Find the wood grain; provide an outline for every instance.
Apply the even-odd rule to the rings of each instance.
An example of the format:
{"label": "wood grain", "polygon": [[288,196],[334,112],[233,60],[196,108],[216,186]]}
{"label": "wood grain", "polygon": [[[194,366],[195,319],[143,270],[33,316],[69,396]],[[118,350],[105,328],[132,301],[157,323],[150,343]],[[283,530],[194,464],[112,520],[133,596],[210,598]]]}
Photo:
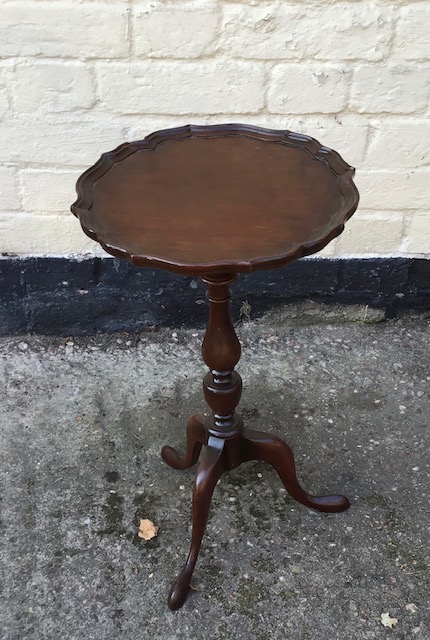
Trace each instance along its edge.
{"label": "wood grain", "polygon": [[242,125],[226,125],[201,127],[189,126],[157,132],[138,142],[127,143],[105,155],[80,178],[77,185],[78,199],[71,207],[87,234],[100,242],[109,253],[128,259],[136,265],[151,265],[189,274],[238,272],[274,267],[319,250],[343,230],[343,225],[358,206],[358,193],[352,181],[354,170],[342,160],[338,154],[306,136],[286,131],[277,131]]}

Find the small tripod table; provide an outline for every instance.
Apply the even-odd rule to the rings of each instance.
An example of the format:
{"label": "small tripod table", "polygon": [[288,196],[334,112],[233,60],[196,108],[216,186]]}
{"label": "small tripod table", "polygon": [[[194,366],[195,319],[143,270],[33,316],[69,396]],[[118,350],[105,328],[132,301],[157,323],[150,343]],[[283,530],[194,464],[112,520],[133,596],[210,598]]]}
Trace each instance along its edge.
{"label": "small tripod table", "polygon": [[186,452],[183,457],[166,445],[161,452],[164,462],[176,469],[185,469],[196,463],[204,446],[197,470],[193,496],[191,548],[184,567],[171,590],[168,601],[170,609],[178,609],[185,602],[206,526],[212,494],[222,474],[249,460],[264,460],[275,468],[290,495],[304,505],[323,512],[341,512],[349,507],[349,500],[341,495],[315,496],[306,493],[297,480],[292,449],[278,437],[246,428],[236,409],[241,397],[242,381],[235,369],[242,351],[231,320],[229,284],[239,273],[283,266],[303,256],[317,252],[342,231],[345,222],[358,207],[358,193],[352,180],[354,171],[336,152],[301,134],[233,124],[210,126],[188,126],[156,132],[141,141],[126,143],[106,154],[77,181],[78,200],[71,206],[86,234],[100,243],[107,252],[139,266],[161,267],[184,275],[200,276],[208,286],[209,320],[202,348],[203,360],[210,369],[203,381],[203,392],[211,411],[210,417],[195,415],[188,420]]}

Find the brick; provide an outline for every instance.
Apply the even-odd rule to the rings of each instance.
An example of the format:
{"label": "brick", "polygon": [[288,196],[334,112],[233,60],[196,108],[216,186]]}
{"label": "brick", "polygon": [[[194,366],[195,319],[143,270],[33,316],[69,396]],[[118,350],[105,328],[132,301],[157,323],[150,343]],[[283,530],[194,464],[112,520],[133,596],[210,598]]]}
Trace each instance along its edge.
{"label": "brick", "polygon": [[20,172],[20,178],[23,189],[23,206],[24,210],[32,213],[50,213],[59,212],[68,214],[70,210],[70,206],[76,199],[75,182],[84,169],[81,171],[77,169],[69,172],[53,170],[43,170],[27,169]]}
{"label": "brick", "polygon": [[20,192],[15,168],[0,167],[0,210],[6,211],[17,210],[21,209]]}
{"label": "brick", "polygon": [[371,126],[371,135],[367,151],[366,166],[370,168],[411,168],[424,166],[430,163],[430,124],[428,120],[408,121],[398,122],[384,119]]}
{"label": "brick", "polygon": [[397,28],[396,36],[394,42],[394,54],[404,59],[424,60],[430,58],[430,7],[427,1],[420,3],[413,3],[401,8]]}
{"label": "brick", "polygon": [[275,66],[272,72],[268,95],[268,109],[273,113],[335,113],[346,107],[347,102],[349,78],[350,74],[348,68],[330,65],[300,64],[280,64]]}
{"label": "brick", "polygon": [[8,84],[6,76],[6,70],[0,68],[0,116],[5,114],[9,108],[9,97]]}
{"label": "brick", "polygon": [[218,29],[219,13],[215,4],[194,4],[189,3],[172,5],[161,2],[149,2],[135,5],[134,12],[134,23],[135,51],[138,56],[161,58],[165,57],[180,58],[195,58],[212,53],[215,49]]}
{"label": "brick", "polygon": [[351,101],[351,108],[361,113],[413,113],[426,108],[430,91],[430,67],[421,67],[400,64],[387,66],[364,66],[356,68],[354,72]]}
{"label": "brick", "polygon": [[[367,140],[368,122],[366,118],[350,114],[345,114],[335,116],[322,114],[318,116],[306,114],[302,115],[287,115],[260,113],[252,115],[240,115],[240,121],[245,124],[251,124],[263,127],[277,129],[287,129],[292,131],[309,135],[315,138],[324,145],[333,148],[343,156],[347,162],[358,167],[364,159],[364,153]],[[205,117],[204,121],[209,124],[215,124],[219,122],[219,117]]]}
{"label": "brick", "polygon": [[[297,5],[307,5],[312,6],[316,8],[318,4],[327,5],[333,5],[337,4],[339,0],[288,0],[288,4]],[[261,6],[261,0],[228,0],[229,3],[241,4],[253,6]],[[362,1],[360,0],[349,0],[351,5]],[[285,0],[279,0],[282,2]]]}
{"label": "brick", "polygon": [[316,257],[320,258],[324,258],[333,257],[335,254],[335,250],[336,242],[332,240],[329,244],[320,251],[313,255]]}
{"label": "brick", "polygon": [[239,113],[257,111],[264,106],[264,69],[254,63],[243,63],[212,61],[186,63],[154,61],[135,63],[125,66],[121,64],[101,64],[97,66],[101,101],[104,108],[125,114],[142,113],[175,114],[192,114]]}
{"label": "brick", "polygon": [[430,191],[428,187],[430,183],[430,171],[423,170],[409,171],[374,171],[358,171],[355,180],[361,196],[360,207],[364,209],[379,210],[401,210],[426,209],[430,208]]}
{"label": "brick", "polygon": [[0,253],[64,255],[74,253],[80,254],[93,253],[106,255],[95,242],[90,239],[83,233],[78,220],[71,215],[67,216],[39,216],[20,213],[16,215],[0,215]]}
{"label": "brick", "polygon": [[[129,139],[140,139],[152,131],[192,121],[197,124],[239,121],[302,132],[337,150],[347,161],[359,168],[355,181],[361,193],[360,209],[347,226],[346,231],[320,254],[326,256],[406,253],[430,256],[429,239],[430,179],[428,143],[430,127],[426,116],[430,91],[429,1],[373,2],[369,0],[284,0],[273,2],[254,0],[75,0],[3,0],[0,21],[0,60],[0,79],[0,116],[9,115],[1,121],[0,134],[0,192],[0,243],[19,253],[103,252],[85,236],[68,210],[75,197],[74,183],[81,171],[97,160],[99,154]],[[96,73],[100,88],[95,102],[94,84]],[[398,19],[394,34],[393,17]]]}
{"label": "brick", "polygon": [[21,64],[16,67],[14,81],[14,102],[16,111],[23,112],[37,110],[48,112],[72,111],[91,108],[95,102],[95,88],[90,68],[82,63],[74,62],[51,62],[41,63],[37,62],[33,64]]}
{"label": "brick", "polygon": [[280,59],[300,59],[309,58],[325,60],[347,60],[351,59],[380,60],[388,53],[392,30],[393,10],[387,7],[377,7],[372,3],[363,2],[353,5],[348,1],[333,6],[297,5],[267,5],[254,7],[228,4],[224,6],[221,46],[229,55],[245,58]]}
{"label": "brick", "polygon": [[423,211],[419,212],[414,212],[411,216],[408,229],[408,233],[403,246],[402,249],[405,253],[422,254],[426,257],[430,258],[430,211]]}
{"label": "brick", "polygon": [[387,212],[370,215],[360,211],[355,214],[346,224],[345,229],[336,242],[335,256],[341,256],[371,254],[380,254],[395,253],[399,249],[402,237],[404,223],[403,216],[397,213]]}
{"label": "brick", "polygon": [[293,130],[309,135],[317,139],[322,144],[335,150],[350,164],[354,166],[360,166],[363,160],[367,138],[368,126],[367,122],[359,118],[347,115],[344,115],[336,117],[302,118],[296,123],[294,123]]}
{"label": "brick", "polygon": [[87,121],[71,116],[64,122],[51,121],[47,118],[35,117],[29,115],[24,118],[14,118],[4,122],[0,128],[0,162],[31,162],[35,164],[86,166],[95,162],[102,153],[117,146],[126,139],[126,129],[124,123],[113,120],[106,117],[101,117],[99,122]]}
{"label": "brick", "polygon": [[92,3],[75,4],[59,2],[50,3],[42,2],[18,2],[2,3],[0,26],[0,56],[49,56],[54,57],[70,56],[78,58],[87,57],[123,57],[128,54],[127,31],[127,6]]}

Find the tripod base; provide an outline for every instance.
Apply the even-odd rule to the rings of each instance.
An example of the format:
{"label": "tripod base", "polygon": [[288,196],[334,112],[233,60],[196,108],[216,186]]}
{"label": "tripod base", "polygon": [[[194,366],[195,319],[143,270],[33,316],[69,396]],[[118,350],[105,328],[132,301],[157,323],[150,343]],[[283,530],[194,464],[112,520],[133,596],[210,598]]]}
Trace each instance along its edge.
{"label": "tripod base", "polygon": [[161,453],[163,460],[170,466],[176,469],[187,469],[197,462],[202,447],[204,447],[198,466],[193,495],[192,534],[190,550],[184,567],[173,586],[168,599],[170,609],[175,610],[181,607],[185,602],[206,526],[212,495],[218,481],[224,472],[236,468],[243,462],[255,460],[262,460],[271,464],[277,472],[287,491],[293,498],[304,505],[322,512],[342,512],[350,506],[348,499],[341,495],[313,496],[305,492],[298,482],[292,448],[285,442],[276,436],[244,428],[241,421],[237,430],[231,437],[222,437],[213,434],[211,428],[206,427],[203,416],[195,415],[188,421],[186,454],[182,457],[171,447],[164,447]]}

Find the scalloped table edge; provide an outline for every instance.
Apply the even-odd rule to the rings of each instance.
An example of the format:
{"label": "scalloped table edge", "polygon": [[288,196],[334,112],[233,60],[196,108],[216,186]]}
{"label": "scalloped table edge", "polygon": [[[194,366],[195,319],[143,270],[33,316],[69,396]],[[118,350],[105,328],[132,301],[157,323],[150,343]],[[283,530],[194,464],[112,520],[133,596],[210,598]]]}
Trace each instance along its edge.
{"label": "scalloped table edge", "polygon": [[[76,189],[78,197],[71,207],[72,213],[80,220],[82,228],[86,235],[100,244],[109,254],[129,261],[136,266],[158,267],[178,273],[198,276],[211,273],[233,273],[248,272],[258,269],[269,269],[286,265],[302,257],[318,252],[343,231],[345,222],[351,217],[356,210],[359,202],[359,193],[352,179],[356,170],[344,161],[336,151],[322,145],[312,137],[287,130],[273,130],[251,125],[233,124],[221,124],[219,125],[189,125],[157,131],[138,141],[123,143],[110,152],[103,153],[98,161],[78,178]],[[154,151],[160,143],[194,137],[225,137],[227,136],[240,136],[276,142],[289,146],[306,150],[314,160],[324,162],[338,179],[338,187],[345,199],[346,210],[342,223],[333,228],[323,237],[313,242],[299,245],[287,253],[276,256],[237,262],[212,262],[205,264],[193,265],[189,263],[179,263],[154,256],[135,255],[103,241],[95,231],[86,226],[80,218],[85,218],[92,206],[92,185],[116,164],[135,152],[143,150]]]}

